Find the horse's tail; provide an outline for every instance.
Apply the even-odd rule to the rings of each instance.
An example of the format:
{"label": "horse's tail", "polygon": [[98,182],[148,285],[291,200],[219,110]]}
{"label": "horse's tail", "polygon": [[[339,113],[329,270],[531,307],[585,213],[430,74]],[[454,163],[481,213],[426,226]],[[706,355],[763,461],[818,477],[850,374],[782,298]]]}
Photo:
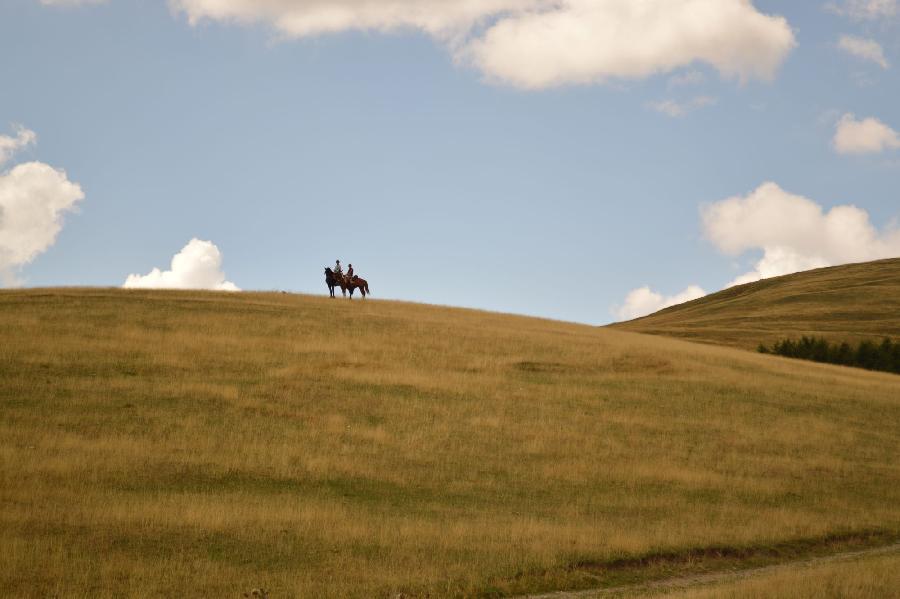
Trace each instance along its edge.
{"label": "horse's tail", "polygon": [[370,290],[369,289],[368,283],[366,281],[365,285],[365,289],[367,294],[371,294]]}

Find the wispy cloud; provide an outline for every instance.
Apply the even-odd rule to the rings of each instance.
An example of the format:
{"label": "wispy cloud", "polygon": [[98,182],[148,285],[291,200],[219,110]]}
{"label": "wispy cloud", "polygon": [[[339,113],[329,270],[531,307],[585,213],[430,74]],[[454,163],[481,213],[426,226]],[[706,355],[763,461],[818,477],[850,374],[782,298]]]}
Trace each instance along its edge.
{"label": "wispy cloud", "polygon": [[695,70],[691,70],[686,72],[676,74],[669,78],[667,85],[670,89],[674,88],[698,85],[703,83],[706,78],[702,71]]}
{"label": "wispy cloud", "polygon": [[647,103],[648,108],[674,118],[686,116],[687,114],[700,108],[716,104],[718,99],[708,96],[698,96],[694,98],[683,102],[670,99]]}
{"label": "wispy cloud", "polygon": [[15,136],[4,135],[0,135],[0,167],[7,162],[19,151],[27,147],[36,143],[37,139],[36,133],[20,125],[13,125]]}
{"label": "wispy cloud", "polygon": [[836,14],[848,17],[855,20],[873,20],[883,18],[889,18],[900,14],[900,0],[845,0],[831,2],[826,5],[827,9]]}
{"label": "wispy cloud", "polygon": [[842,35],[839,40],[838,47],[842,50],[858,58],[875,63],[887,70],[890,66],[885,56],[883,49],[880,44],[873,40],[849,35]]}

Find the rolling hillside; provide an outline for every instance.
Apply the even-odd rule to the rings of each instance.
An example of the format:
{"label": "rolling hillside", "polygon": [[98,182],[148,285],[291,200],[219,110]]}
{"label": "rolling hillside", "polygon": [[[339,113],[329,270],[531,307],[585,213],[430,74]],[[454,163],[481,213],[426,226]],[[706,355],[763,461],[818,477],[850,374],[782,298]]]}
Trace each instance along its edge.
{"label": "rolling hillside", "polygon": [[[261,586],[274,597],[487,597],[614,585],[675,575],[728,570],[893,543],[900,539],[900,377],[809,363],[611,329],[473,311],[378,301],[354,301],[282,294],[65,289],[0,291],[0,588],[15,597],[239,597]],[[877,567],[891,569],[900,559],[888,557]]]}
{"label": "rolling hillside", "polygon": [[694,341],[754,349],[761,343],[768,344],[789,337],[816,335],[836,341],[856,341],[887,336],[900,340],[900,258],[818,269],[774,278],[735,287],[631,321],[610,325],[616,329],[682,338]]}

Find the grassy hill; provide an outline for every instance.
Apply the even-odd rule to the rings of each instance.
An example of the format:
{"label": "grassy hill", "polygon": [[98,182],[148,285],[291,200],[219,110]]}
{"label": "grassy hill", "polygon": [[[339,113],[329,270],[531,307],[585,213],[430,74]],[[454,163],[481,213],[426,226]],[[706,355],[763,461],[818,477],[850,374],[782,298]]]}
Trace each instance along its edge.
{"label": "grassy hill", "polygon": [[805,335],[817,335],[836,341],[856,341],[887,336],[900,340],[900,258],[811,270],[734,287],[690,302],[668,308],[648,316],[612,326],[622,330],[683,338],[688,340],[754,349],[762,342],[768,345],[777,340]]}
{"label": "grassy hill", "polygon": [[814,560],[800,568],[794,567],[771,566],[754,572],[749,576],[739,572],[731,575],[733,580],[720,583],[688,585],[688,589],[674,587],[651,595],[658,599],[750,599],[773,598],[808,599],[859,597],[878,599],[895,596],[900,588],[900,561],[895,550],[888,555],[860,558],[834,563],[818,563]]}
{"label": "grassy hill", "polygon": [[16,597],[239,596],[258,586],[279,597],[499,596],[556,589],[593,587],[682,573],[731,568],[896,541],[900,534],[900,378],[615,330],[482,312],[397,303],[272,294],[65,289],[0,291],[0,588]]}

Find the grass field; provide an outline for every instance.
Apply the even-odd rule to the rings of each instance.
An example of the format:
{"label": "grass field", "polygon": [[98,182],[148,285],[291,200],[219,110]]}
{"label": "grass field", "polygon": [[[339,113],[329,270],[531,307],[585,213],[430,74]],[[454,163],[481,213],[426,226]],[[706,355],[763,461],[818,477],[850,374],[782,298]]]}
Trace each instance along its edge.
{"label": "grass field", "polygon": [[783,561],[796,557],[893,542],[900,536],[900,376],[802,362],[612,329],[429,306],[290,295],[70,289],[0,291],[0,587],[13,597],[236,596],[262,586],[275,597],[499,596],[559,589],[589,588],[678,573]]}
{"label": "grass field", "polygon": [[756,599],[760,598],[777,599],[844,599],[848,597],[859,597],[875,599],[891,599],[900,595],[900,556],[896,554],[860,559],[845,563],[824,564],[807,567],[779,568],[761,575],[735,581],[672,592],[651,592],[643,595],[660,599]]}
{"label": "grass field", "polygon": [[900,340],[900,258],[813,270],[764,280],[731,288],[694,301],[672,307],[643,318],[613,325],[614,328],[649,334],[671,336],[702,342],[753,349],[761,343],[769,345],[782,339],[813,335],[836,341],[856,342],[865,339],[878,339],[887,336]]}

